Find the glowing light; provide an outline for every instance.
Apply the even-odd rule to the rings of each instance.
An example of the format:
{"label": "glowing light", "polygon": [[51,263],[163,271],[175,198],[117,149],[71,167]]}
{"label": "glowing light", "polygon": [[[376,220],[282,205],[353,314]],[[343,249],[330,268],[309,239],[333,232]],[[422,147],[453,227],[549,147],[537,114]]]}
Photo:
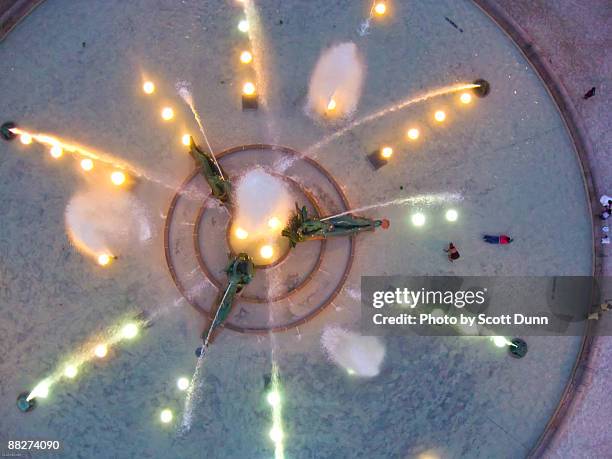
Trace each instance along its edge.
{"label": "glowing light", "polygon": [[20,140],[22,144],[27,145],[31,144],[33,139],[31,135],[27,133],[24,133],[20,135]]}
{"label": "glowing light", "polygon": [[274,253],[273,247],[269,245],[263,245],[260,250],[260,255],[265,259],[271,259]]}
{"label": "glowing light", "polygon": [[348,367],[347,372],[350,375],[355,375],[355,371],[353,369],[349,368]]}
{"label": "glowing light", "polygon": [[111,181],[114,185],[119,186],[125,183],[126,177],[124,173],[120,171],[113,171],[111,175]]}
{"label": "glowing light", "polygon": [[181,139],[182,144],[186,146],[189,146],[191,142],[191,136],[188,134],[184,134]]}
{"label": "glowing light", "polygon": [[415,140],[419,138],[420,134],[419,130],[416,128],[410,128],[407,132],[407,137],[412,140]]}
{"label": "glowing light", "polygon": [[73,153],[80,158],[87,158],[95,161],[99,161],[115,168],[132,171],[135,176],[142,176],[146,174],[138,168],[125,162],[119,160],[107,154],[95,152],[79,145],[67,143],[66,141],[46,133],[30,133],[18,128],[14,128],[10,131],[19,136],[24,136],[26,140],[29,139],[47,146],[50,148],[56,145],[60,146],[64,153]]}
{"label": "glowing light", "polygon": [[244,19],[240,21],[238,25],[238,29],[242,32],[245,33],[249,31],[249,22],[245,19]]}
{"label": "glowing light", "polygon": [[440,110],[437,110],[434,115],[434,119],[439,122],[443,122],[446,118],[446,114],[444,111]]}
{"label": "glowing light", "polygon": [[245,230],[241,228],[237,228],[235,231],[235,234],[237,238],[243,240],[247,238],[248,238],[249,233]]}
{"label": "glowing light", "polygon": [[431,449],[420,454],[415,458],[418,459],[442,459],[440,455]]}
{"label": "glowing light", "polygon": [[252,54],[248,51],[243,51],[240,56],[240,60],[243,64],[247,64],[251,62],[253,58]]}
{"label": "glowing light", "polygon": [[63,149],[58,145],[53,145],[50,150],[50,154],[53,158],[57,159],[61,157],[63,154]]}
{"label": "glowing light", "polygon": [[266,398],[268,403],[272,406],[275,407],[279,405],[281,400],[279,391],[273,390],[268,393]]}
{"label": "glowing light", "polygon": [[283,440],[284,436],[282,424],[282,402],[280,394],[280,385],[278,369],[276,363],[273,363],[271,377],[271,389],[267,396],[267,400],[272,408],[272,427],[269,433],[270,439],[274,442],[275,448],[274,459],[284,459],[284,447]]}
{"label": "glowing light", "polygon": [[108,265],[110,263],[111,259],[110,255],[109,255],[105,253],[98,255],[97,261],[99,265],[104,266]]}
{"label": "glowing light", "polygon": [[390,147],[383,147],[381,151],[381,156],[384,158],[389,158],[391,157],[393,153],[393,149]]}
{"label": "glowing light", "polygon": [[160,414],[160,418],[161,422],[166,423],[167,423],[171,422],[173,418],[173,414],[171,410],[169,409],[163,409]]}
{"label": "glowing light", "polygon": [[107,355],[108,351],[108,348],[106,344],[100,344],[95,347],[94,352],[95,356],[99,358],[103,358]]}
{"label": "glowing light", "polygon": [[472,101],[472,97],[471,94],[467,93],[463,93],[460,97],[460,101],[464,104],[468,104]]}
{"label": "glowing light", "polygon": [[137,325],[134,323],[127,323],[122,329],[122,335],[124,338],[131,339],[137,336],[139,330]]}
{"label": "glowing light", "polygon": [[88,158],[84,158],[86,159],[81,160],[80,165],[83,170],[88,171],[92,170],[94,166],[94,164],[92,160]]}
{"label": "glowing light", "polygon": [[168,121],[174,118],[174,112],[172,108],[170,107],[164,107],[161,112],[161,116],[163,120]]}
{"label": "glowing light", "polygon": [[386,6],[384,2],[377,2],[374,8],[375,13],[378,15],[384,15],[386,12]]}
{"label": "glowing light", "polygon": [[413,224],[414,225],[419,227],[424,225],[425,224],[426,218],[424,214],[419,212],[412,215],[411,220]]}
{"label": "glowing light", "polygon": [[68,365],[65,367],[64,374],[67,378],[73,379],[77,375],[78,371],[75,365]]}
{"label": "glowing light", "polygon": [[272,441],[276,443],[280,443],[283,440],[284,436],[283,430],[279,427],[275,426],[270,430],[269,435]]}
{"label": "glowing light", "polygon": [[337,105],[337,104],[334,98],[330,98],[330,99],[327,106],[327,110],[332,111],[336,109]]}
{"label": "glowing light", "polygon": [[321,149],[328,144],[354,130],[358,127],[364,124],[369,123],[391,113],[397,112],[406,108],[433,98],[452,93],[480,87],[478,84],[466,84],[462,83],[439,88],[419,95],[415,97],[411,97],[397,102],[370,114],[362,117],[350,123],[328,135],[307,149],[306,153],[310,154]]}
{"label": "glowing light", "polygon": [[50,386],[49,382],[45,380],[46,381],[41,381],[33,390],[28,397],[27,400],[29,400],[33,398],[45,398],[48,396],[49,392]]}
{"label": "glowing light", "polygon": [[183,391],[187,390],[190,384],[189,379],[185,377],[182,377],[177,380],[177,386],[179,390]]}
{"label": "glowing light", "polygon": [[453,222],[457,221],[458,217],[458,213],[457,211],[453,209],[448,209],[445,215],[446,220],[450,221],[448,222]]}
{"label": "glowing light", "polygon": [[246,82],[243,87],[243,93],[246,95],[253,95],[255,92],[255,85],[251,82]]}
{"label": "glowing light", "polygon": [[146,81],[143,85],[143,91],[147,94],[151,94],[155,91],[155,87],[154,83],[150,81]]}
{"label": "glowing light", "polygon": [[505,337],[501,336],[495,336],[491,338],[496,346],[501,348],[507,346],[508,346],[508,342]]}
{"label": "glowing light", "polygon": [[273,217],[268,220],[268,226],[272,229],[278,229],[281,225],[281,221],[277,217]]}

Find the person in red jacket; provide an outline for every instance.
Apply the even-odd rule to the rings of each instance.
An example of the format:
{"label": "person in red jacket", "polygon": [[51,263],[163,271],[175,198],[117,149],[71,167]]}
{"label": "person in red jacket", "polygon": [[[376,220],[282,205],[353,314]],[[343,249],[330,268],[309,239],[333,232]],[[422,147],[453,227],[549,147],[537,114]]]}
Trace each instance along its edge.
{"label": "person in red jacket", "polygon": [[513,239],[507,235],[503,234],[501,235],[483,235],[483,240],[488,243],[493,244],[509,244],[513,242]]}
{"label": "person in red jacket", "polygon": [[447,252],[449,261],[453,262],[454,261],[460,258],[460,256],[459,252],[455,246],[452,242],[450,242],[448,248],[443,251]]}

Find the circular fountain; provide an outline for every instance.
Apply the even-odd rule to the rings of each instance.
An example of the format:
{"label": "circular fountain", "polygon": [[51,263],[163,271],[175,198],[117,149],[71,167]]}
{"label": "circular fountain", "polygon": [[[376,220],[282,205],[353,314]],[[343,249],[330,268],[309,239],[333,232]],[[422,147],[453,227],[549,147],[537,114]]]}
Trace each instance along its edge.
{"label": "circular fountain", "polygon": [[[72,372],[49,380],[57,386],[52,403],[73,402],[74,415],[51,418],[55,411],[25,417],[45,391],[28,401],[24,393],[4,423],[27,432],[42,428],[77,436],[83,430],[83,409],[113,420],[116,429],[99,429],[96,441],[75,445],[77,454],[88,456],[106,445],[129,445],[129,455],[197,455],[203,444],[222,455],[217,425],[235,425],[246,433],[236,443],[236,455],[265,450],[271,438],[276,447],[286,434],[288,458],[314,451],[337,457],[361,450],[367,455],[418,456],[417,444],[447,444],[451,456],[476,443],[491,457],[515,452],[517,442],[527,445],[560,396],[558,384],[546,384],[532,375],[550,369],[562,376],[572,370],[574,342],[533,342],[546,357],[538,367],[502,365],[484,338],[359,339],[355,334],[360,307],[359,276],[400,273],[442,275],[455,268],[471,272],[536,272],[542,265],[581,274],[586,267],[590,218],[583,218],[583,186],[571,147],[540,82],[510,43],[495,41],[495,30],[480,13],[459,12],[458,22],[473,23],[479,35],[456,41],[456,29],[437,19],[449,13],[436,2],[396,3],[385,18],[372,18],[372,33],[349,47],[337,17],[359,25],[361,9],[313,1],[280,11],[250,2],[207,7],[202,17],[229,31],[241,21],[251,27],[246,35],[216,34],[217,28],[193,28],[195,10],[184,7],[144,14],[136,3],[122,8],[85,7],[76,2],[65,2],[71,13],[52,15],[53,4],[45,2],[15,33],[0,80],[8,108],[24,130],[4,126],[3,138],[22,140],[1,146],[17,154],[4,155],[2,193],[9,211],[0,247],[11,282],[6,304],[23,311],[16,326],[5,327],[7,343],[45,336],[45,359],[24,359],[18,349],[6,356],[6,386],[16,393],[31,372],[50,372],[49,359],[95,362],[86,390],[73,399]],[[229,278],[224,270],[233,256],[247,251],[258,266],[253,280],[237,298],[224,326],[241,333],[266,333],[309,324],[284,334],[256,337],[223,332],[202,372],[197,366],[185,400],[180,443],[154,433],[134,439],[129,436],[147,410],[124,410],[116,417],[107,395],[111,383],[135,374],[127,360],[135,356],[111,341],[108,354],[122,365],[106,365],[88,348],[63,358],[60,354],[96,327],[125,312],[125,300],[155,319],[155,340],[165,344],[142,353],[136,380],[151,380],[147,391],[140,383],[121,386],[135,407],[150,403],[157,379],[174,378],[163,369],[181,365],[181,375],[192,368],[193,356],[186,353],[201,329],[174,290],[159,255],[156,233],[127,244],[118,261],[101,270],[94,260],[73,255],[65,245],[63,211],[80,182],[132,193],[153,211],[149,222],[164,224],[165,262],[176,287],[202,318],[209,319]],[[394,224],[384,236],[305,241],[292,250],[278,233],[285,223],[282,212],[265,211],[257,219],[264,229],[246,227],[237,209],[218,204],[199,171],[192,171],[177,192],[184,156],[180,138],[205,125],[215,146],[243,144],[216,155],[234,186],[255,166],[282,182],[289,206],[306,206],[309,215],[322,217],[348,212],[347,193],[358,214],[381,217],[371,206],[381,207]],[[281,424],[257,440],[261,429],[244,414],[260,412],[257,397],[246,397],[255,375],[270,374],[268,391],[276,391],[279,379],[291,396]],[[104,218],[103,200],[92,200],[102,217],[94,220],[72,208],[81,233],[103,244],[129,206],[105,208],[118,218]],[[480,229],[511,223],[518,242],[499,259],[472,240]],[[77,56],[83,67],[60,64],[75,57],[63,44],[93,32],[98,38]],[[438,241],[462,240],[469,257],[449,266]],[[493,58],[486,77],[496,88],[495,100],[486,99],[490,84],[478,80],[476,88],[464,81],[466,70],[482,68]],[[321,72],[313,71],[319,51],[340,39],[345,53],[333,53]],[[257,112],[240,111],[239,97],[245,83],[262,109]],[[564,206],[563,215],[549,215],[534,234],[532,216],[544,212],[551,202]],[[449,219],[446,198],[429,204],[431,192],[464,197]],[[281,14],[285,39],[266,40],[269,25]],[[390,166],[373,172],[365,156],[379,150]],[[498,429],[521,413],[525,429],[514,429],[509,440]],[[175,76],[195,82],[176,88],[187,107],[168,93]],[[368,419],[378,418],[388,441],[371,437]],[[304,30],[304,21],[287,20],[293,13],[312,18],[322,29]],[[304,155],[282,146],[250,144],[263,138],[301,147]],[[515,389],[530,380],[534,391],[498,393],[499,383]],[[487,414],[511,405],[513,413],[493,424]],[[168,35],[159,48],[149,46],[168,28],[190,32]],[[109,183],[116,166],[127,174],[125,184]],[[440,437],[439,422],[463,427]],[[129,28],[114,27],[131,16],[141,18]],[[43,24],[50,40],[31,40]],[[49,287],[57,285],[52,300],[63,307],[49,308]],[[308,46],[298,48],[301,36],[311,31]],[[338,428],[332,431],[315,420],[323,418]],[[243,49],[252,53],[249,62],[238,60]],[[98,52],[129,46],[130,53]],[[50,150],[64,147],[63,161]],[[178,320],[160,320],[170,310]],[[536,392],[541,403],[534,404],[528,394]],[[93,253],[111,259],[115,251]],[[558,252],[558,237],[569,250]],[[379,397],[375,388],[384,387],[385,401]],[[572,231],[556,231],[569,221]],[[346,416],[349,410],[369,416]],[[485,39],[488,52],[478,54]],[[38,166],[49,163],[47,175]],[[355,377],[374,379],[352,383]],[[429,116],[442,109],[446,116]]]}
{"label": "circular fountain", "polygon": [[[236,183],[235,198],[229,209],[209,197],[201,201],[190,200],[186,196],[207,193],[206,184],[198,170],[193,171],[174,196],[167,213],[164,233],[166,261],[174,282],[187,301],[199,312],[208,317],[217,305],[214,297],[201,298],[190,294],[191,285],[204,281],[212,283],[220,292],[228,279],[224,271],[230,259],[239,253],[248,253],[257,267],[257,274],[244,292],[238,296],[225,325],[229,329],[245,333],[261,333],[286,330],[307,322],[331,303],[342,287],[349,273],[353,261],[354,243],[352,238],[312,241],[290,250],[288,239],[280,234],[296,205],[305,206],[310,215],[322,216],[349,211],[349,204],[342,190],[330,174],[316,162],[289,148],[273,145],[257,144],[235,147],[217,154],[217,160],[232,182]],[[191,276],[188,268],[194,260],[199,269],[196,276]],[[193,220],[192,232],[179,224],[181,220]]]}
{"label": "circular fountain", "polygon": [[286,225],[296,203],[308,200],[298,183],[294,180],[286,178],[281,174],[262,168],[256,168],[245,173],[237,180],[234,191],[234,200],[230,220],[227,225],[227,240],[232,256],[242,253],[246,253],[251,257],[258,268],[263,269],[276,265],[288,256],[290,247],[287,239],[282,236],[282,230]]}

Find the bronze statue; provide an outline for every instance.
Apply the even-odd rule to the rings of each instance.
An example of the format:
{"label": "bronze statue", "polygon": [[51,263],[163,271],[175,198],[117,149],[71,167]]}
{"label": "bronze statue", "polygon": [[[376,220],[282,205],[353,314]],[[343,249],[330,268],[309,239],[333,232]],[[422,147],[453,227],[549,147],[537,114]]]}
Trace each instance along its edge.
{"label": "bronze statue", "polygon": [[344,236],[349,236],[364,231],[372,231],[379,226],[386,230],[389,226],[389,221],[385,219],[379,220],[371,220],[366,218],[349,215],[345,215],[323,218],[309,217],[305,206],[300,209],[296,203],[296,214],[292,216],[287,227],[282,231],[282,235],[289,239],[291,247],[295,247],[297,243],[309,240],[316,240],[325,239],[329,237]]}
{"label": "bronze statue", "polygon": [[203,345],[195,350],[198,357],[206,351],[216,329],[221,326],[230,314],[235,297],[240,294],[244,287],[250,283],[254,276],[255,268],[253,261],[246,253],[241,253],[231,260],[225,270],[228,276],[228,283],[226,287],[220,294],[218,300],[218,306],[212,321],[202,335]]}
{"label": "bronze statue", "polygon": [[199,148],[195,143],[192,137],[190,137],[190,155],[192,156],[211,189],[213,196],[221,201],[221,202],[226,203],[230,200],[231,194],[231,184],[228,179],[227,176],[215,160],[213,156]]}

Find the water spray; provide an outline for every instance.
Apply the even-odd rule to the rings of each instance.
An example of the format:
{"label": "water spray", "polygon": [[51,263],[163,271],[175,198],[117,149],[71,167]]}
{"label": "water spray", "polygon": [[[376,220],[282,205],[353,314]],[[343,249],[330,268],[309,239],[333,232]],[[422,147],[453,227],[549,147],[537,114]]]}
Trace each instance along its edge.
{"label": "water spray", "polygon": [[181,425],[179,430],[179,434],[182,435],[188,432],[191,428],[193,417],[193,407],[194,403],[197,399],[198,394],[197,390],[200,386],[200,378],[202,365],[205,354],[201,354],[197,361],[195,369],[187,390],[187,396],[186,396],[183,414]]}
{"label": "water spray", "polygon": [[[214,329],[214,325],[218,317],[221,307],[218,307],[206,336],[203,340],[203,346],[196,348],[195,354],[198,358],[195,369],[187,390],[187,397],[186,397],[181,425],[178,434],[183,435],[188,432],[191,428],[193,417],[193,406],[197,396],[197,390],[200,385],[201,370],[212,333]],[[228,287],[220,303],[222,305],[230,289]]]}
{"label": "water spray", "polygon": [[336,93],[336,91],[334,91],[330,96],[328,99],[328,102],[326,107],[328,112],[334,111],[336,109],[337,105],[337,103],[334,97]]}
{"label": "water spray", "polygon": [[502,336],[493,336],[489,339],[491,339],[496,346],[501,348],[506,347],[511,357],[519,359],[524,357],[528,351],[528,347],[527,342],[520,338],[514,338],[510,340]]}
{"label": "water spray", "polygon": [[445,87],[428,92],[424,94],[402,101],[373,113],[357,120],[321,140],[307,149],[306,154],[312,153],[320,149],[336,139],[344,135],[363,124],[373,121],[388,114],[393,113],[420,102],[423,102],[429,99],[440,96],[460,91],[479,88],[484,80],[477,80],[477,82],[466,84],[459,84]]}
{"label": "water spray", "polygon": [[370,24],[375,15],[378,16],[382,16],[386,13],[387,9],[385,1],[380,0],[374,0],[372,4],[369,12],[369,16],[361,23],[359,30],[359,35],[363,37],[369,34]]}
{"label": "water spray", "polygon": [[[175,190],[179,185],[168,184],[164,179],[156,177],[145,171],[133,165],[123,161],[120,161],[108,154],[104,153],[94,152],[87,148],[76,144],[69,143],[61,138],[44,133],[34,133],[18,127],[14,122],[6,122],[0,128],[0,136],[9,142],[19,136],[24,145],[28,145],[35,141],[63,153],[70,153],[75,158],[80,160],[81,168],[86,171],[92,170],[94,161],[102,163],[115,169],[113,173],[120,173],[124,175],[124,180],[119,185],[123,184],[127,178],[126,173],[131,177],[141,178],[169,189]],[[193,199],[201,199],[201,196],[194,196]]]}
{"label": "water spray", "polygon": [[274,361],[272,368],[270,390],[265,398],[270,406],[271,404],[272,412],[272,427],[269,433],[270,439],[274,442],[275,448],[275,459],[284,459],[284,435],[282,419],[282,400],[280,388],[280,381],[278,367]]}
{"label": "water spray", "polygon": [[[68,143],[59,138],[43,133],[33,133],[20,128],[10,122],[2,125],[2,136],[9,141],[18,136],[28,140],[22,142],[28,144],[34,141],[52,147],[59,147],[64,152],[68,152],[82,158],[87,158],[104,163],[115,168],[123,170],[128,170],[131,174],[139,177],[146,176],[143,172],[128,164],[116,160],[108,155],[95,153],[81,146]],[[9,135],[5,135],[5,130],[9,132]]]}
{"label": "water spray", "polygon": [[202,134],[210,153],[213,160],[216,166],[219,171],[221,178],[225,180],[223,173],[218,163],[215,155],[211,145],[206,134],[201,118],[197,110],[196,110],[191,92],[189,90],[189,83],[184,81],[176,83],[176,89],[180,96],[189,107],[198,125],[199,129]]}
{"label": "water spray", "polygon": [[105,357],[108,348],[122,341],[134,339],[138,334],[141,328],[148,326],[149,321],[147,320],[129,322],[119,327],[116,326],[111,328],[107,331],[107,338],[94,347],[89,343],[77,354],[70,357],[68,366],[65,362],[61,365],[49,376],[40,381],[30,392],[21,392],[17,398],[17,408],[24,413],[32,411],[37,406],[37,399],[43,399],[47,397],[51,388],[64,378],[73,379],[78,373],[78,368],[92,360],[94,357],[101,358]]}
{"label": "water spray", "polygon": [[400,198],[382,203],[373,204],[350,210],[320,219],[322,222],[330,219],[357,212],[360,212],[376,208],[380,208],[395,205],[413,204],[424,205],[429,205],[446,202],[455,202],[460,201],[464,198],[460,194],[452,193],[441,193],[437,194],[425,194],[402,198]]}
{"label": "water spray", "polygon": [[198,358],[203,357],[205,354],[209,346],[210,339],[215,328],[214,324],[216,323],[219,313],[222,309],[221,306],[225,300],[234,283],[230,282],[220,302],[219,301],[220,306],[218,307],[211,324],[206,335],[203,340],[203,345],[196,349],[196,354]]}

